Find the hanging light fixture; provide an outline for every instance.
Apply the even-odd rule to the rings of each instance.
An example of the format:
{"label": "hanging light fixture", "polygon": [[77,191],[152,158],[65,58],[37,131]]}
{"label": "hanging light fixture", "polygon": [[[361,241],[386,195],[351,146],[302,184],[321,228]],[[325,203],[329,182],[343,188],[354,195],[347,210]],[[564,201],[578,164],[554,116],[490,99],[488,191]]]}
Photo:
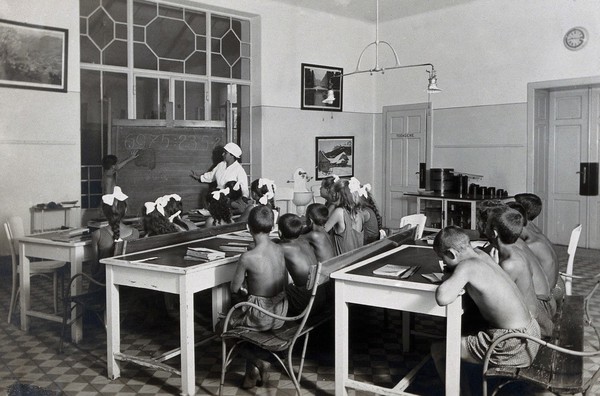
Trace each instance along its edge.
{"label": "hanging light fixture", "polygon": [[[401,65],[397,54],[394,48],[387,41],[379,40],[379,0],[376,0],[376,33],[375,40],[367,45],[362,51],[359,57],[355,71],[348,73],[335,75],[331,78],[340,78],[357,74],[368,73],[371,75],[374,73],[380,73],[384,74],[386,70],[422,67],[430,67],[431,69],[426,71],[429,75],[426,93],[437,93],[443,91],[437,87],[437,75],[435,70],[433,64],[429,63],[414,64],[408,65]],[[388,67],[382,67],[379,63],[379,49],[380,45],[384,45],[388,47],[394,55],[395,65]],[[373,45],[375,49],[375,62],[374,67],[367,69],[360,69],[361,62],[366,50]],[[335,99],[334,90],[329,88],[327,96],[322,102],[326,104],[332,104]]]}

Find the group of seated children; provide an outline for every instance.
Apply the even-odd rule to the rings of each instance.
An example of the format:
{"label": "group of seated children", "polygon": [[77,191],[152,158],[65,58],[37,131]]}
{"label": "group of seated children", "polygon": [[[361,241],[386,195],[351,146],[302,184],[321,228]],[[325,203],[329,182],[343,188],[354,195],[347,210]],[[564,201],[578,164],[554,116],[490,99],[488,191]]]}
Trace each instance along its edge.
{"label": "group of seated children", "polygon": [[154,201],[149,201],[145,203],[142,209],[142,224],[146,236],[152,236],[165,234],[173,232],[185,231],[197,229],[197,225],[186,218],[182,217],[183,205],[181,197],[177,194],[172,194],[159,197]]}
{"label": "group of seated children", "polygon": [[[515,196],[515,202],[504,203],[500,201],[486,202],[479,211],[478,227],[480,232],[497,252],[497,258],[483,249],[473,247],[466,231],[456,226],[449,226],[440,231],[435,238],[433,248],[446,265],[447,273],[436,292],[436,299],[439,305],[445,306],[456,300],[465,291],[463,322],[463,332],[461,354],[463,362],[481,364],[491,344],[502,335],[512,333],[521,333],[536,337],[548,338],[552,335],[554,314],[562,300],[564,287],[558,276],[558,261],[552,244],[531,221],[541,213],[541,200],[534,194],[524,193]],[[496,347],[490,358],[491,364],[502,366],[527,367],[533,362],[539,347],[538,343],[522,338],[508,338]],[[445,364],[445,344],[433,343],[431,350],[437,370],[443,376]],[[469,378],[465,377],[461,382],[462,394],[469,394]],[[470,302],[476,310],[473,314],[468,308]]]}
{"label": "group of seated children", "polygon": [[[312,203],[307,208],[305,221],[293,212],[284,214],[275,222],[274,198],[275,188],[273,182],[267,179],[259,179],[252,182],[250,190],[255,203],[248,206],[246,220],[256,246],[251,251],[241,254],[231,287],[231,292],[239,298],[252,302],[278,315],[293,316],[302,314],[310,300],[310,292],[306,287],[310,269],[318,263],[361,246],[365,243],[365,232],[370,226],[369,242],[380,238],[381,218],[370,194],[371,186],[361,184],[356,178],[348,179],[330,177],[323,180],[321,194],[328,204]],[[244,308],[235,311],[228,324],[229,328],[241,326],[258,331],[277,329],[283,323],[255,309]],[[247,349],[244,353],[246,360],[246,372],[242,387],[249,388],[265,383],[269,365],[256,349]],[[330,291],[327,287],[318,290],[313,307],[313,313],[325,307]],[[278,227],[279,240],[271,240],[268,235],[276,223]]]}

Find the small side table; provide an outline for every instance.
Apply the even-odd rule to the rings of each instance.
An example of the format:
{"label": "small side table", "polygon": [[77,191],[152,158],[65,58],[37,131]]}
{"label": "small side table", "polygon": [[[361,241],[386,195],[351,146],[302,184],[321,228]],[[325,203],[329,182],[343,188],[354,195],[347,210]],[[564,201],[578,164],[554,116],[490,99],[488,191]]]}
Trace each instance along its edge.
{"label": "small side table", "polygon": [[[46,231],[45,226],[44,216],[46,212],[64,211],[64,220],[63,225],[70,228],[70,210],[81,207],[79,206],[59,207],[55,208],[51,208],[35,206],[30,208],[31,212],[31,233],[37,233]],[[41,223],[39,227],[35,217],[40,217]],[[35,216],[37,212],[40,216]]]}

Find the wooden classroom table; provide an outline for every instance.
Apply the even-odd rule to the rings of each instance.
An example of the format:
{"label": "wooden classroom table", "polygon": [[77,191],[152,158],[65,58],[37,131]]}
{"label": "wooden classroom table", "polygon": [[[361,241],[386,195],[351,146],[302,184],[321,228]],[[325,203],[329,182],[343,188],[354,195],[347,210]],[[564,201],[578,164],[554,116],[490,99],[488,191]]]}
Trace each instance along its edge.
{"label": "wooden classroom table", "polygon": [[[30,267],[30,257],[70,262],[70,271],[71,277],[82,272],[82,262],[93,259],[93,251],[90,239],[80,239],[76,238],[66,241],[53,240],[62,235],[59,231],[51,232],[31,235],[18,238],[20,263],[20,309],[21,329],[28,332],[30,325],[29,316],[33,316],[62,323],[62,315],[53,315],[31,310]],[[82,339],[82,319],[77,317],[77,312],[75,308],[72,312],[71,339],[75,344]],[[82,284],[80,280],[73,283],[71,292],[73,295],[81,293]]]}
{"label": "wooden classroom table", "polygon": [[[229,283],[233,277],[240,252],[226,252],[226,258],[207,262],[185,260],[184,256],[189,246],[197,247],[201,246],[217,250],[223,245],[234,242],[240,243],[240,240],[229,239],[231,234],[223,234],[206,238],[174,244],[131,254],[103,259],[100,262],[106,265],[107,320],[107,354],[108,376],[113,379],[120,377],[120,369],[118,361],[127,361],[153,368],[172,372],[181,375],[183,395],[195,395],[195,351],[194,328],[194,293],[212,288],[212,307],[213,327],[217,322],[219,313],[229,306]],[[172,293],[179,295],[180,323],[180,348],[153,359],[127,355],[120,351],[119,290],[120,285]],[[181,372],[161,362],[181,354]]]}
{"label": "wooden classroom table", "polygon": [[[446,373],[445,394],[449,396],[459,396],[460,378],[461,321],[462,309],[462,299],[458,298],[451,304],[445,307],[439,306],[435,299],[436,285],[420,275],[440,272],[439,260],[431,247],[403,245],[335,272],[331,276],[335,281],[335,390],[337,396],[347,395],[347,388],[387,395],[408,395],[405,391],[419,368],[424,364],[425,360],[393,388],[386,388],[350,379],[348,373],[349,344],[348,335],[348,304],[351,303],[445,317],[447,322],[446,339]],[[372,271],[388,263],[410,266],[420,265],[420,270],[406,280],[374,275]],[[403,334],[404,343],[408,341],[408,334]]]}

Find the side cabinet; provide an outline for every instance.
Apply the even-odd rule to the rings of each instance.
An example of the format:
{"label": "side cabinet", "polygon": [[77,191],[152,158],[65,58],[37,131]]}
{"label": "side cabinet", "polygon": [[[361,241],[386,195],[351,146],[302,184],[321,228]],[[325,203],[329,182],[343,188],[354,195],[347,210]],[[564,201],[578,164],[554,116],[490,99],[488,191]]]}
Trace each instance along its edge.
{"label": "side cabinet", "polygon": [[449,225],[455,225],[465,229],[471,229],[475,230],[477,225],[477,204],[482,200],[438,197],[429,197],[417,196],[417,213],[421,213],[427,216],[425,231],[436,232]]}

